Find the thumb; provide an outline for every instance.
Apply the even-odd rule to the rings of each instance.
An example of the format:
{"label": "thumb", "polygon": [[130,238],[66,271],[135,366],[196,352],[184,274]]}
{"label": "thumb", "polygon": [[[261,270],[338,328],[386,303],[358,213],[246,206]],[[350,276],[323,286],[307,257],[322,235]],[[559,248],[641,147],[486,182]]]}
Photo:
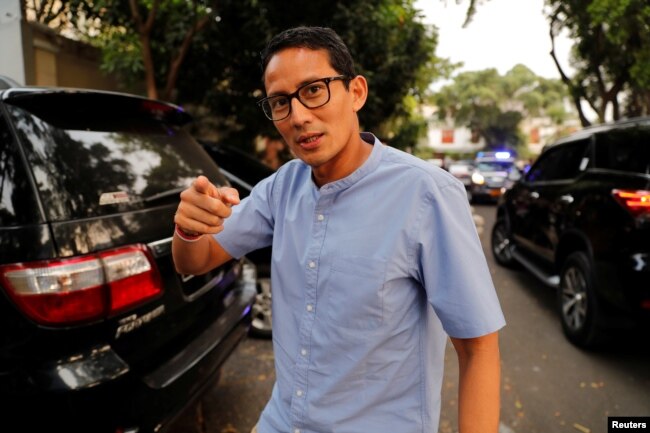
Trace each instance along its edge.
{"label": "thumb", "polygon": [[236,189],[229,187],[223,187],[218,189],[219,197],[224,203],[231,205],[236,205],[240,203],[239,193]]}

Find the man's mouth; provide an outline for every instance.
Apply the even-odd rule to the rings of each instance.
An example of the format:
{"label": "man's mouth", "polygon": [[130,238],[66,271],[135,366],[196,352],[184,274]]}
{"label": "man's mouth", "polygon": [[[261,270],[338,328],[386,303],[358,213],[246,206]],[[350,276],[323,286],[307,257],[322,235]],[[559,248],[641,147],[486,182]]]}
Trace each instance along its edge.
{"label": "man's mouth", "polygon": [[304,149],[312,149],[318,146],[320,142],[320,140],[323,135],[321,134],[315,134],[311,135],[305,136],[300,136],[297,141],[298,144]]}

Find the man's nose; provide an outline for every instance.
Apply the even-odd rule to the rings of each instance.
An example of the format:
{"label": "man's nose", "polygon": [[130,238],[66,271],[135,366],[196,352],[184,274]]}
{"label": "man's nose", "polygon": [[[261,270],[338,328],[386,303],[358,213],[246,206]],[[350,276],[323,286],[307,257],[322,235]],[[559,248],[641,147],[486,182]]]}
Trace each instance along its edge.
{"label": "man's nose", "polygon": [[297,97],[291,99],[291,107],[290,120],[293,125],[299,126],[309,121],[311,117],[311,110],[303,105]]}

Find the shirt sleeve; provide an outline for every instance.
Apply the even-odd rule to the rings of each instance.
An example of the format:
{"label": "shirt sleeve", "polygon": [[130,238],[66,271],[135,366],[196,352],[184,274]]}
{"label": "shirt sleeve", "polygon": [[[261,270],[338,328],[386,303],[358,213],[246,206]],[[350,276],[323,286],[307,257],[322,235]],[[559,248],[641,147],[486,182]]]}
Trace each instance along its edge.
{"label": "shirt sleeve", "polygon": [[422,205],[420,222],[416,236],[416,273],[426,291],[428,300],[435,311],[448,335],[457,338],[474,338],[496,331],[505,325],[505,321],[480,242],[464,188],[461,184],[456,182],[440,187],[430,188]]}
{"label": "shirt sleeve", "polygon": [[248,197],[244,198],[238,205],[233,206],[233,211],[230,217],[224,220],[224,230],[213,237],[232,257],[238,258],[252,251],[272,245],[274,224],[273,209],[273,189],[279,173],[276,173],[256,184]]}

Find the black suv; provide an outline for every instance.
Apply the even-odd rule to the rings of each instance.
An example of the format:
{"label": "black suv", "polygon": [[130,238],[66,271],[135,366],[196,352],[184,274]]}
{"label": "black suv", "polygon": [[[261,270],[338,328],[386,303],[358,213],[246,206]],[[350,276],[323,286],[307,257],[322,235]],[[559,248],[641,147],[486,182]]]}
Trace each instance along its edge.
{"label": "black suv", "polygon": [[217,184],[228,184],[219,169],[182,127],[191,118],[177,106],[125,94],[75,90],[15,88],[0,90],[0,390],[3,431],[160,432],[206,386],[213,383],[224,360],[246,334],[251,321],[250,311],[255,295],[255,267],[247,261],[233,261],[204,275],[186,276],[175,273],[170,250],[174,214],[181,192],[197,174],[204,174]]}
{"label": "black suv", "polygon": [[650,117],[591,127],[580,131],[546,148],[524,177],[505,193],[498,206],[497,219],[492,234],[492,251],[497,262],[505,266],[522,265],[550,286],[558,289],[558,308],[564,333],[573,344],[587,347],[595,344],[610,331],[640,324],[646,331],[650,309]]}

